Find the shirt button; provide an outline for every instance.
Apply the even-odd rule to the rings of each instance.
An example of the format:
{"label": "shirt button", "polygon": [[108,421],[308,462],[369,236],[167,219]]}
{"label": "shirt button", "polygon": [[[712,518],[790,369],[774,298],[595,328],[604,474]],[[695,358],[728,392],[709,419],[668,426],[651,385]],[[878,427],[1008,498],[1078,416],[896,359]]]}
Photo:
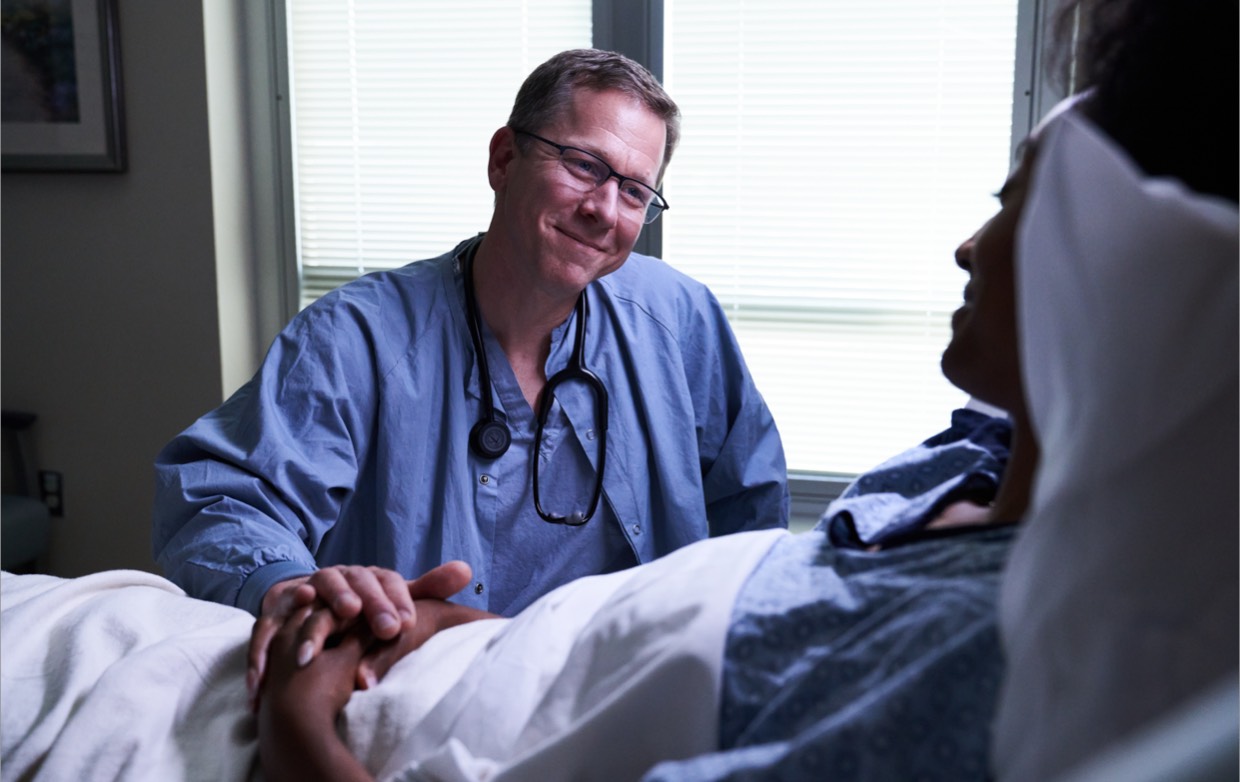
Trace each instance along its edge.
{"label": "shirt button", "polygon": [[642,534],[641,533],[641,529],[640,525],[633,525],[632,530],[633,534],[638,535]]}
{"label": "shirt button", "polygon": [[481,595],[484,590],[484,585],[480,582],[475,585],[474,590],[476,594]]}
{"label": "shirt button", "polygon": [[491,479],[489,475],[485,474],[482,474],[479,479],[480,483],[483,485],[488,485]]}
{"label": "shirt button", "polygon": [[589,440],[595,440],[595,431],[592,429],[588,429],[586,432],[586,438]]}

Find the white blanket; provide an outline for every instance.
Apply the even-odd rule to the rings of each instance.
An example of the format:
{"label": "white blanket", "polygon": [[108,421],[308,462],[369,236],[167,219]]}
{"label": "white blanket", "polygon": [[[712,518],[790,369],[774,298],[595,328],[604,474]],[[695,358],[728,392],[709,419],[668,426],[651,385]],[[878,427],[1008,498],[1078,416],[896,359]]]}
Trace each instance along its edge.
{"label": "white blanket", "polygon": [[0,775],[5,780],[210,779],[235,780],[248,779],[257,759],[255,724],[245,708],[245,647],[254,619],[245,611],[190,599],[167,580],[135,571],[112,571],[69,580],[43,576],[3,576],[0,588]]}
{"label": "white blanket", "polygon": [[[781,531],[763,531],[718,538],[689,546],[649,566],[578,581],[549,594],[515,619],[478,622],[443,632],[400,662],[374,690],[354,695],[340,727],[348,743],[380,779],[492,780],[631,779],[660,759],[685,757],[715,748],[721,652],[736,591]],[[42,576],[3,576],[0,627],[0,775],[4,779],[244,780],[258,778],[255,722],[245,709],[244,650],[253,618],[239,610],[190,599],[165,579],[135,571],[114,571],[68,580]]]}

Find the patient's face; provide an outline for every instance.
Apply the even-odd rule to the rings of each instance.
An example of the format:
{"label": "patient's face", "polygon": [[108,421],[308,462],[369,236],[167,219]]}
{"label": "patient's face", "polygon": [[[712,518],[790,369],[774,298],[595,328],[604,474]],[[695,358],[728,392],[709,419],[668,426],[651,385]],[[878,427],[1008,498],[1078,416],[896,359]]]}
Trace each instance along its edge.
{"label": "patient's face", "polygon": [[1016,229],[1025,203],[1026,187],[1034,154],[1033,147],[1028,146],[1020,164],[999,192],[1000,210],[956,251],[956,263],[970,275],[964,291],[964,304],[952,316],[952,338],[942,357],[941,365],[945,376],[955,385],[973,396],[1011,412],[1023,407],[1018,348],[1014,256]]}

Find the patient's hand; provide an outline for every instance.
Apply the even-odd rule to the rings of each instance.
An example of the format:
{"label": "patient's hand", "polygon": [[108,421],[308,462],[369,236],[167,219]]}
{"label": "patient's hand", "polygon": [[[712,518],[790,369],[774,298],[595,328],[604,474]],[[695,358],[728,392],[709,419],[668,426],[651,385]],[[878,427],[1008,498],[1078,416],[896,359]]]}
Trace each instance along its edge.
{"label": "patient's hand", "polygon": [[317,779],[368,780],[370,776],[339,738],[335,728],[335,720],[351,695],[357,667],[371,639],[369,632],[363,625],[345,634],[336,645],[325,650],[309,665],[300,664],[298,659],[303,630],[316,609],[306,604],[292,611],[276,630],[269,647],[270,663],[262,685],[263,695],[259,715],[259,751],[265,778],[272,780],[313,780]]}
{"label": "patient's hand", "polygon": [[[339,739],[334,723],[357,685],[364,688],[383,676],[396,661],[445,628],[495,615],[430,598],[413,601],[417,622],[407,625],[393,640],[376,640],[366,624],[359,622],[335,635],[314,659],[303,664],[300,650],[321,616],[331,614],[327,607],[302,606],[292,611],[275,631],[269,650],[270,663],[259,711],[259,744],[264,773],[269,780],[364,780],[372,778]],[[456,581],[449,571],[446,583],[435,582],[446,575],[438,573],[425,588],[445,588]],[[465,583],[469,580],[469,569],[465,568]]]}
{"label": "patient's hand", "polygon": [[[469,582],[471,571],[465,563],[456,561],[444,564],[409,582],[394,571],[376,567],[340,566],[322,569],[310,576],[286,581],[273,586],[264,598],[261,613],[254,626],[249,647],[246,683],[253,709],[267,667],[269,648],[278,631],[294,614],[304,608],[312,609],[299,624],[298,634],[300,642],[296,652],[298,662],[303,666],[320,653],[328,637],[363,621],[377,640],[390,640],[415,626],[419,622],[413,600],[425,598],[442,600],[456,593]],[[364,671],[377,679],[393,661],[369,666]]]}

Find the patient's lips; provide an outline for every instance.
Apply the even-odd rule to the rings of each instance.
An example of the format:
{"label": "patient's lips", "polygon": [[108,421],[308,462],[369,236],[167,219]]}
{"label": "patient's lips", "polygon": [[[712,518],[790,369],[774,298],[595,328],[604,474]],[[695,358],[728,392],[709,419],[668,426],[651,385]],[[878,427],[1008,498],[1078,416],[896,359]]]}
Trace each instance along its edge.
{"label": "patient's lips", "polygon": [[973,296],[972,283],[965,285],[965,287],[962,293],[963,304],[951,315],[951,324],[953,328],[958,327],[961,321],[967,317],[968,313],[972,310]]}

